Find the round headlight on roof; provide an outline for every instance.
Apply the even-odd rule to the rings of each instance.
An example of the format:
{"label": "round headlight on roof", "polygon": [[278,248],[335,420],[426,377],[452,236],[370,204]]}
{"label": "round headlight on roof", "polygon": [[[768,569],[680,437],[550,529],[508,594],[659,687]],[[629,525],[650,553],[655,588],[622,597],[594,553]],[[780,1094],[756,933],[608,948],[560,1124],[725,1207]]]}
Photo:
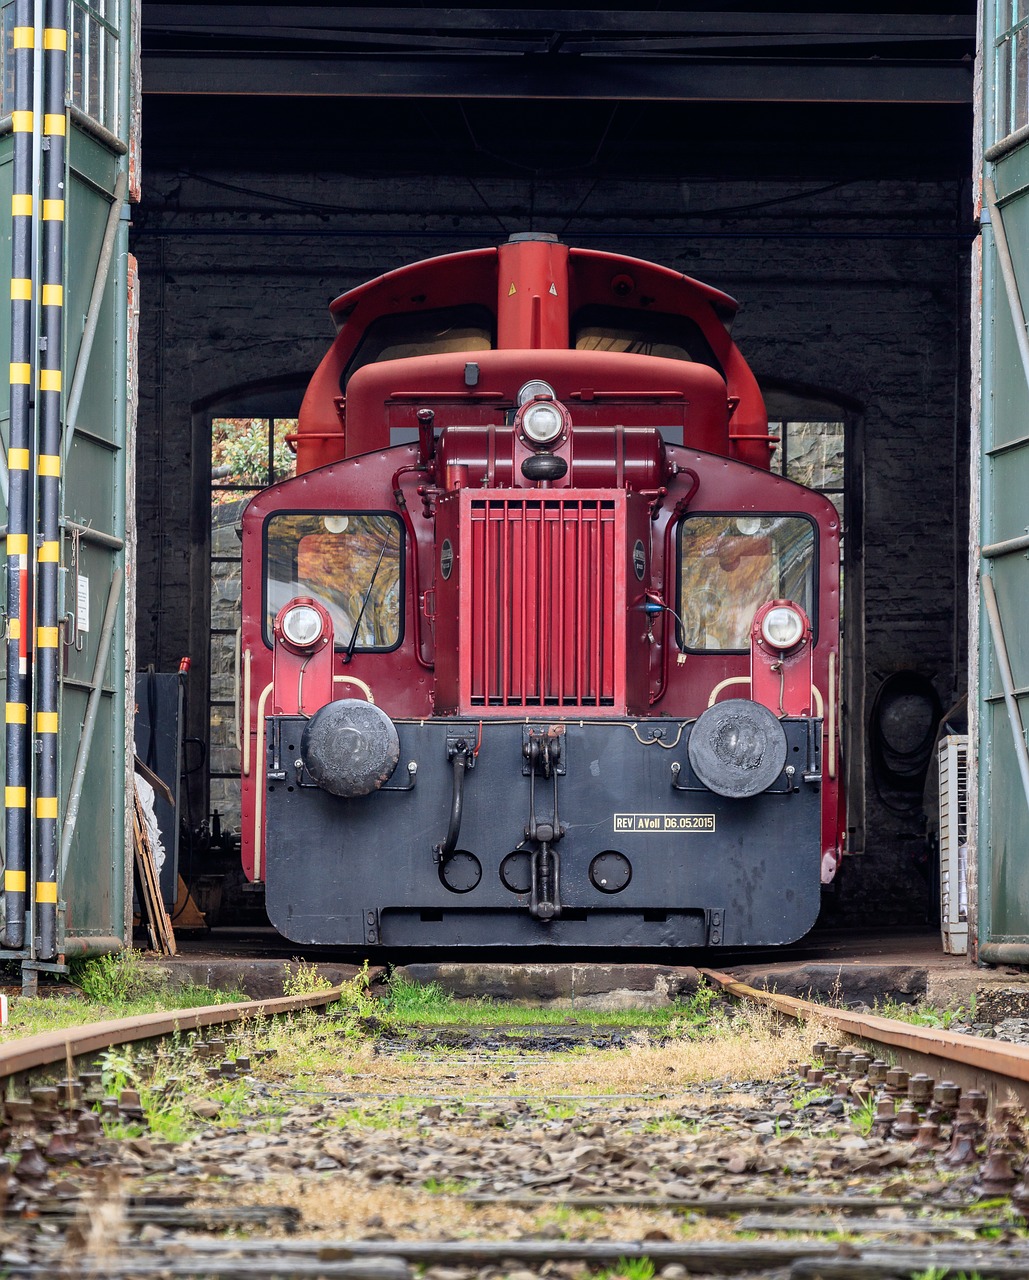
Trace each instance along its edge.
{"label": "round headlight on roof", "polygon": [[781,651],[789,650],[799,643],[805,632],[805,623],[803,617],[796,609],[789,605],[777,605],[768,611],[761,623],[761,634],[768,645]]}
{"label": "round headlight on roof", "polygon": [[279,623],[283,637],[290,644],[300,649],[314,647],[322,637],[324,628],[323,618],[320,612],[309,603],[297,603],[288,608],[282,613]]}
{"label": "round headlight on roof", "polygon": [[555,394],[553,388],[542,379],[532,379],[524,384],[519,391],[517,397],[517,402],[520,408],[538,396],[554,399]]}

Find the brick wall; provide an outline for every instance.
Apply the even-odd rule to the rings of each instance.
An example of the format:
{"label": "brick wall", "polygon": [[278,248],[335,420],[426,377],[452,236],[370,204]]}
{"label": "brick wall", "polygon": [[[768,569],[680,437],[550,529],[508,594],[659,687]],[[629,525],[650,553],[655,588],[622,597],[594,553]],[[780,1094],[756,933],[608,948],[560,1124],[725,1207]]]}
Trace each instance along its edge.
{"label": "brick wall", "polygon": [[[852,539],[848,584],[865,592],[849,623],[852,727],[862,728],[873,693],[888,672],[912,667],[932,677],[945,706],[964,687],[967,531],[967,282],[966,194],[958,183],[859,181],[827,185],[802,182],[536,183],[530,197],[524,182],[411,175],[394,179],[329,175],[234,174],[231,192],[198,176],[147,172],[133,240],[141,277],[139,452],[138,656],[166,671],[197,647],[206,627],[206,405],[235,387],[303,377],[314,368],[333,336],[326,303],[344,289],[408,261],[501,240],[531,226],[560,232],[569,243],[612,249],[679,268],[738,297],[744,305],[733,333],[760,380],[805,387],[851,406],[855,514],[863,506],[862,537]],[[862,857],[851,860],[837,900],[847,919],[915,921],[925,912],[924,882],[914,866],[917,821],[883,808],[868,785]],[[194,679],[192,732],[202,732],[201,689]],[[854,753],[864,753],[863,733],[851,737]]]}

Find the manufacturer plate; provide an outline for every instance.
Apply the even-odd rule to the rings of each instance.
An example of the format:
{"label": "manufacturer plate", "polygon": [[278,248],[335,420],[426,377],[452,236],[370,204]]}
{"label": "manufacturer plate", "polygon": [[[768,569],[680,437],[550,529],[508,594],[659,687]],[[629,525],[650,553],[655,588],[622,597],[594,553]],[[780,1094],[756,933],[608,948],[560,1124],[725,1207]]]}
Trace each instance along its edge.
{"label": "manufacturer plate", "polygon": [[615,814],[613,818],[613,831],[622,833],[653,834],[712,833],[716,831],[715,814],[648,814],[639,813],[635,814]]}

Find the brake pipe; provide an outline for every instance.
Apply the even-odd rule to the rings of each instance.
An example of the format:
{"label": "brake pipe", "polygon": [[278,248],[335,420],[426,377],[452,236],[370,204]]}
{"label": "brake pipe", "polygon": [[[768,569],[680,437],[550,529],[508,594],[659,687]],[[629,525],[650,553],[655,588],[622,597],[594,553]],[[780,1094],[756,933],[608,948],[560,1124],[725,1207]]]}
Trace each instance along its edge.
{"label": "brake pipe", "polygon": [[4,887],[5,921],[3,943],[6,949],[21,950],[25,943],[25,928],[28,852],[27,800],[29,792],[29,757],[28,708],[30,693],[28,670],[28,543],[30,516],[29,472],[33,434],[31,390],[34,364],[33,234],[34,82],[35,38],[33,0],[16,0],[12,37],[14,70],[11,310],[8,526],[6,538],[7,576],[7,603],[5,742],[5,840]]}
{"label": "brake pipe", "polygon": [[47,0],[43,44],[44,96],[42,184],[42,273],[39,376],[39,449],[37,461],[36,667],[34,728],[36,744],[35,826],[36,837],[35,912],[37,958],[52,961],[58,953],[58,822],[59,670],[60,638],[58,596],[60,548],[63,304],[66,128],[67,12],[65,0]]}

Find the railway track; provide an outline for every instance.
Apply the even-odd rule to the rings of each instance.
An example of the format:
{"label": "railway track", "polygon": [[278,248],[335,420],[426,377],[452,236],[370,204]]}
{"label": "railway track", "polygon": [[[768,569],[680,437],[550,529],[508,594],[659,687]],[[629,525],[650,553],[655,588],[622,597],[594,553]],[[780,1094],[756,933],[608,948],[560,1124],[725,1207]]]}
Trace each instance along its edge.
{"label": "railway track", "polygon": [[[86,1276],[308,1277],[404,1280],[425,1269],[428,1280],[583,1279],[595,1272],[675,1280],[707,1275],[846,1278],[1029,1275],[1025,1135],[1011,1098],[1029,1081],[1029,1050],[754,991],[712,971],[706,976],[732,999],[762,1005],[796,1022],[814,1018],[821,1040],[771,1029],[807,1060],[749,1082],[737,1069],[718,1077],[718,1053],[694,1070],[688,1055],[705,1040],[681,1029],[451,1027],[444,1038],[430,1029],[354,1032],[369,1021],[366,1009],[342,1031],[329,1014],[317,1036],[338,1049],[339,1066],[312,1076],[249,1059],[250,1040],[231,1045],[223,1028],[244,1017],[252,1040],[256,1017],[329,1006],[340,992],[130,1019],[8,1044],[0,1048],[0,1074],[5,1078],[6,1212],[0,1227],[0,1266],[5,1277]],[[145,1127],[138,1089],[104,1099],[91,1057],[160,1036],[174,1036],[213,1086],[242,1081],[265,1120],[274,1104],[277,1127],[215,1126],[176,1143],[126,1135],[133,1119]]]}

